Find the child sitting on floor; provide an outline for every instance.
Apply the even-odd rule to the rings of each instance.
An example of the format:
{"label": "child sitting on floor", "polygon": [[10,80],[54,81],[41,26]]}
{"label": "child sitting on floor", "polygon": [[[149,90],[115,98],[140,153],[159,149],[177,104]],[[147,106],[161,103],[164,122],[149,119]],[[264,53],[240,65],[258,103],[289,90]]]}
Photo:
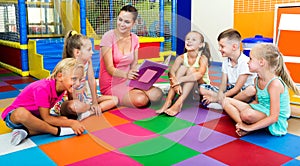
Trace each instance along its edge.
{"label": "child sitting on floor", "polygon": [[54,105],[56,103],[62,99],[66,92],[72,93],[73,89],[80,85],[80,81],[83,76],[83,66],[77,62],[75,58],[66,58],[59,62],[48,79],[42,79],[34,82],[25,87],[22,91],[16,98],[12,104],[3,111],[2,117],[8,127],[13,129],[12,134],[11,145],[19,145],[26,137],[39,134],[48,133],[58,136],[62,136],[72,134],[80,135],[84,132],[85,128],[79,121],[66,118],[70,113],[62,109],[61,108],[60,116],[53,116],[50,114],[50,110]]}
{"label": "child sitting on floor", "polygon": [[213,103],[222,103],[223,97],[232,97],[239,100],[243,101],[248,102],[252,99],[255,94],[255,89],[253,85],[254,83],[255,74],[250,72],[247,63],[249,61],[249,57],[242,53],[240,49],[241,37],[240,33],[236,30],[232,29],[228,29],[219,34],[218,39],[219,49],[222,55],[222,57],[226,57],[222,64],[222,74],[221,83],[219,87],[220,88],[209,85],[202,84],[199,89],[200,93],[203,97],[202,102],[206,105]]}
{"label": "child sitting on floor", "polygon": [[[75,112],[82,112],[82,110],[88,110],[81,114],[78,114],[78,120],[82,120],[94,114],[98,115],[102,112],[109,110],[117,106],[118,102],[118,98],[114,96],[109,95],[105,95],[97,96],[96,87],[96,83],[94,75],[94,72],[91,59],[93,54],[92,43],[88,37],[78,33],[72,30],[66,34],[65,39],[63,54],[63,58],[76,58],[78,62],[84,65],[84,77],[81,82],[81,86],[79,86],[73,94],[69,94],[68,101],[66,101],[61,104],[61,108],[67,109],[72,112],[74,108],[74,103],[76,103],[76,109],[80,109]],[[71,100],[76,99],[78,100]]]}
{"label": "child sitting on floor", "polygon": [[258,74],[255,80],[255,85],[257,93],[256,98],[253,102],[249,104],[232,98],[225,98],[223,102],[224,109],[228,114],[236,123],[236,131],[239,136],[242,136],[252,131],[264,128],[267,128],[272,135],[279,136],[286,135],[288,124],[287,120],[290,116],[290,101],[288,87],[297,94],[299,95],[299,91],[290,76],[283,60],[283,56],[274,44],[257,44],[252,49],[250,53],[250,60],[248,64],[250,71]]}
{"label": "child sitting on floor", "polygon": [[[208,43],[204,42],[204,38],[202,34],[196,31],[191,31],[186,35],[185,42],[185,47],[186,53],[177,57],[169,72],[170,84],[171,85],[165,102],[161,109],[158,110],[157,113],[165,113],[171,116],[177,115],[181,110],[183,103],[195,86],[198,86],[198,84],[211,84],[208,75],[208,68],[210,61],[210,52]],[[180,96],[172,106],[172,101],[177,93]]]}

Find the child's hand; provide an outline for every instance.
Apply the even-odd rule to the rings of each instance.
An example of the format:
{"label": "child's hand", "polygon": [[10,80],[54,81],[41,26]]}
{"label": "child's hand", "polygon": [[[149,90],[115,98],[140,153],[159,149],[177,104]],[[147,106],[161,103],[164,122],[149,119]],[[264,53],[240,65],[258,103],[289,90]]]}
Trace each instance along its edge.
{"label": "child's hand", "polygon": [[100,116],[102,112],[100,106],[96,103],[91,105],[91,110],[96,116]]}
{"label": "child's hand", "polygon": [[133,69],[129,70],[129,72],[127,74],[127,78],[130,79],[135,79],[139,76],[138,71],[137,69]]}
{"label": "child's hand", "polygon": [[171,87],[174,89],[175,93],[177,93],[179,95],[183,94],[182,93],[182,89],[181,85],[176,85],[178,86]]}
{"label": "child's hand", "polygon": [[75,120],[74,119],[74,123],[70,126],[73,130],[76,135],[81,135],[85,130],[85,128],[79,121]]}
{"label": "child's hand", "polygon": [[237,123],[236,126],[236,132],[239,136],[243,136],[249,133],[250,131],[249,125],[247,125],[243,123]]}

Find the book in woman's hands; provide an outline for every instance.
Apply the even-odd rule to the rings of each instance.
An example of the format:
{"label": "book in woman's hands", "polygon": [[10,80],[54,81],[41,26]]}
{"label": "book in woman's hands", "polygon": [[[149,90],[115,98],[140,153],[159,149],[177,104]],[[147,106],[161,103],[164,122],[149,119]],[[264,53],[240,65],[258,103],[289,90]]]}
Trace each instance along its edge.
{"label": "book in woman's hands", "polygon": [[151,88],[151,87],[163,73],[168,67],[170,59],[171,59],[171,54],[170,56],[166,58],[166,59],[163,63],[159,63],[148,60],[144,60],[144,62],[140,65],[138,75],[139,73],[139,77],[137,79],[131,80],[130,79],[129,86],[140,89],[145,90],[147,90]]}

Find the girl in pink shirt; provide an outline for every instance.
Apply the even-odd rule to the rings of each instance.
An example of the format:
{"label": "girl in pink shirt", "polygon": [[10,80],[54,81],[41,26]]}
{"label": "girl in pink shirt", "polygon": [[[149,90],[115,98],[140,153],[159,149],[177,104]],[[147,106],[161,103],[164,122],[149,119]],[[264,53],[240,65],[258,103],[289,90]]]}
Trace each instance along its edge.
{"label": "girl in pink shirt", "polygon": [[17,145],[23,141],[27,136],[45,133],[54,134],[52,135],[61,136],[71,134],[75,134],[79,135],[83,133],[85,129],[83,125],[79,121],[66,118],[70,113],[61,109],[60,116],[54,116],[50,115],[50,110],[57,102],[61,100],[65,93],[72,93],[73,89],[80,85],[80,81],[83,76],[83,66],[77,63],[76,59],[72,58],[66,58],[57,64],[51,75],[48,79],[44,79],[36,81],[30,84],[19,94],[11,105],[4,110],[1,116],[9,128],[13,129],[12,134],[11,144]]}
{"label": "girl in pink shirt", "polygon": [[134,107],[142,107],[147,106],[149,102],[153,102],[160,101],[162,95],[162,91],[156,87],[152,87],[146,91],[139,89],[135,89],[128,86],[128,81],[132,79],[136,79],[138,75],[137,65],[138,59],[138,53],[139,43],[137,35],[130,32],[134,24],[138,14],[136,8],[130,5],[125,5],[120,11],[117,20],[117,25],[116,29],[111,30],[105,33],[102,38],[100,45],[101,49],[100,74],[99,84],[101,93],[106,95],[110,95],[117,96],[121,105],[125,106]]}

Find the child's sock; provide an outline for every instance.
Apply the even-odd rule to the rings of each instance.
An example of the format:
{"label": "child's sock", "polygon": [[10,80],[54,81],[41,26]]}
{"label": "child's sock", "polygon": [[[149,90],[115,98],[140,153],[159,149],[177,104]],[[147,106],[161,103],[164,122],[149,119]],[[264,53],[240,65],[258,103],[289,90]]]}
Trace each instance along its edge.
{"label": "child's sock", "polygon": [[78,120],[81,121],[90,116],[93,114],[91,111],[88,111],[84,112],[78,115]]}
{"label": "child's sock", "polygon": [[20,144],[28,135],[28,132],[26,130],[22,129],[14,129],[12,132],[12,138],[10,142],[11,144],[15,146]]}
{"label": "child's sock", "polygon": [[58,127],[57,126],[58,130],[57,136],[62,136],[75,134],[72,128],[68,127]]}

